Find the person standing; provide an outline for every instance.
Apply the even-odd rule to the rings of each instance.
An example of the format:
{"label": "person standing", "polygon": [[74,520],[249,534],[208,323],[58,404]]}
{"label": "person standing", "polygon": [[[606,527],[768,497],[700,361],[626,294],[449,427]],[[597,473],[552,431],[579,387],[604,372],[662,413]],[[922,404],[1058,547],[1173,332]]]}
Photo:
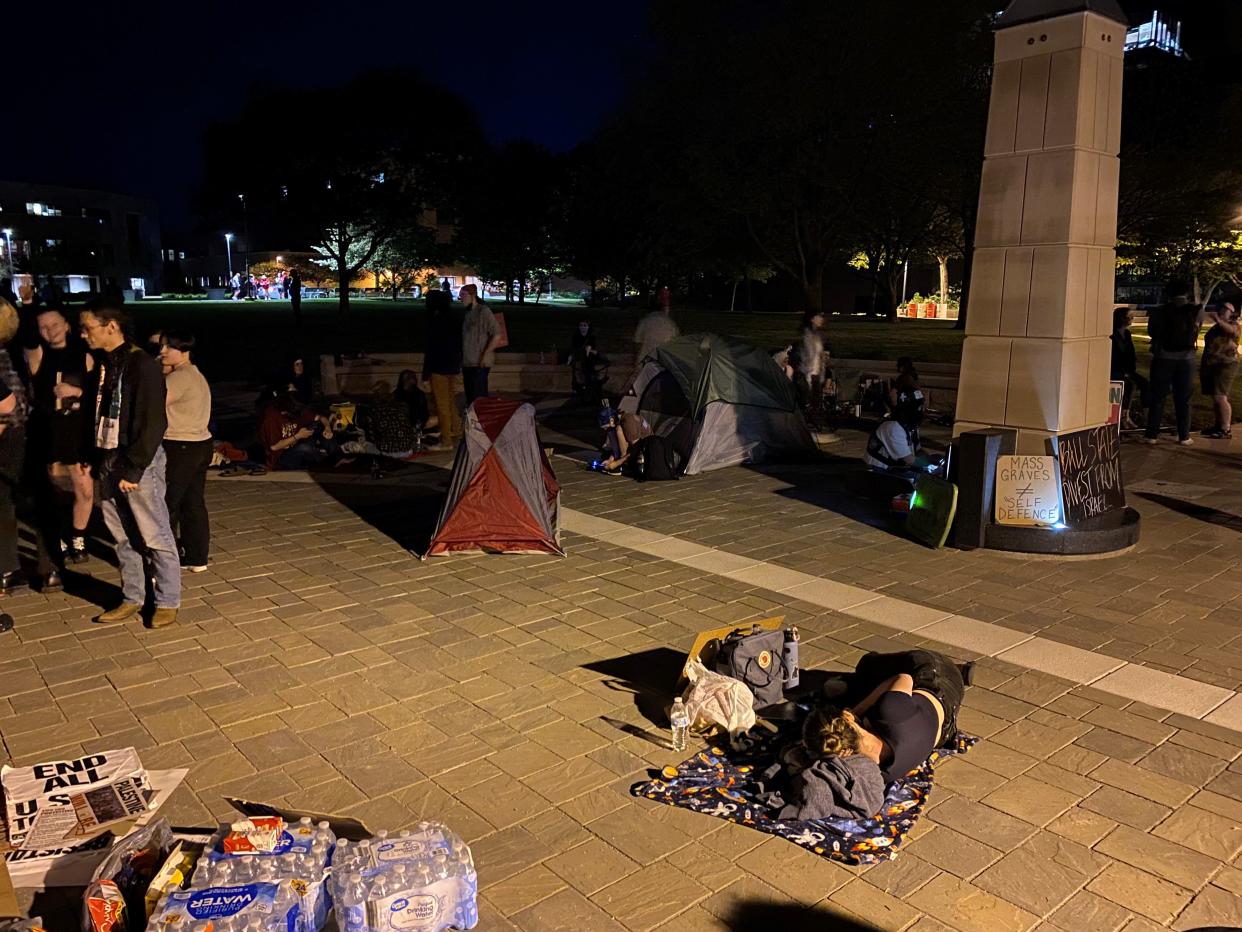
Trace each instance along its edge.
{"label": "person standing", "polygon": [[822,329],[825,315],[820,311],[808,311],[804,314],[799,339],[795,346],[794,358],[795,364],[795,385],[801,406],[815,418],[822,412],[822,394],[825,368],[825,348]]}
{"label": "person standing", "polygon": [[191,360],[195,343],[193,335],[182,331],[165,331],[161,359],[165,369],[167,426],[162,445],[166,457],[167,485],[165,497],[171,524],[178,528],[182,565],[193,574],[207,570],[210,536],[209,518],[205,500],[206,473],[212,458],[213,447],[209,424],[211,412],[211,393],[209,384]]}
{"label": "person standing", "polygon": [[661,311],[666,315],[670,313],[671,309],[671,290],[666,283],[659,288],[657,295],[658,303]]}
{"label": "person standing", "polygon": [[20,327],[18,311],[7,301],[0,297],[0,592],[7,594],[27,585],[21,572],[18,551],[18,530],[16,512],[16,501],[25,459],[25,426],[27,411],[25,391],[6,347],[16,336]]}
{"label": "person standing", "polygon": [[96,618],[100,623],[121,622],[138,615],[145,601],[147,578],[153,576],[155,609],[149,624],[160,628],[176,621],[181,595],[180,569],[176,544],[170,526],[165,494],[166,456],[161,445],[167,426],[164,377],[159,363],[128,341],[124,333],[124,304],[109,298],[100,298],[81,314],[81,331],[90,349],[103,352],[96,401],[95,434],[104,520],[114,538],[122,579],[123,602]]}
{"label": "person standing", "polygon": [[1214,323],[1205,336],[1200,372],[1201,388],[1204,394],[1212,397],[1217,423],[1212,427],[1201,431],[1202,436],[1212,439],[1231,439],[1232,409],[1230,399],[1230,391],[1238,366],[1239,336],[1242,330],[1239,325],[1239,311],[1234,302],[1225,302],[1221,312],[1213,316]]}
{"label": "person standing", "polygon": [[641,369],[646,359],[654,356],[657,349],[679,335],[679,329],[671,317],[668,305],[662,304],[661,309],[649,313],[640,320],[635,332],[634,341],[637,346],[636,355],[636,372]]}
{"label": "person standing", "polygon": [[1140,404],[1146,405],[1149,381],[1137,371],[1137,357],[1130,328],[1133,322],[1133,315],[1128,307],[1121,306],[1115,308],[1113,315],[1113,330],[1110,336],[1111,350],[1110,380],[1124,382],[1122,410],[1122,425],[1126,428],[1136,427],[1129,413],[1135,389],[1139,390]]}
{"label": "person standing", "polygon": [[[73,333],[63,312],[59,308],[44,307],[36,318],[41,342],[26,353],[27,370],[30,377],[32,412],[28,433],[32,456],[38,459],[30,467],[48,475],[32,477],[46,493],[39,496],[47,525],[47,537],[52,540],[59,539],[63,559],[72,565],[87,562],[86,536],[94,501],[94,482],[91,472],[92,448],[90,433],[95,362],[80,337]],[[57,482],[67,482],[71,485],[73,498],[71,510],[58,504]],[[64,533],[65,512],[71,514],[69,533]]]}
{"label": "person standing", "polygon": [[1198,337],[1203,315],[1202,308],[1190,301],[1188,283],[1174,280],[1166,287],[1167,303],[1154,311],[1149,321],[1153,357],[1150,372],[1150,406],[1143,443],[1156,444],[1167,396],[1172,392],[1179,445],[1190,445],[1190,403],[1193,390],[1194,367]]}
{"label": "person standing", "polygon": [[289,293],[295,324],[300,327],[301,320],[302,283],[299,271],[295,269],[292,274],[289,280]]}
{"label": "person standing", "polygon": [[456,401],[456,384],[462,369],[463,327],[453,312],[449,296],[445,291],[429,290],[426,297],[427,326],[422,379],[429,382],[439,425],[441,447],[452,449],[463,434],[461,418]]}
{"label": "person standing", "polygon": [[462,370],[467,406],[479,397],[485,397],[489,394],[488,381],[490,369],[494,364],[495,350],[500,334],[499,325],[492,311],[478,299],[477,286],[473,284],[464,284],[459,291],[459,299],[466,309],[462,324]]}

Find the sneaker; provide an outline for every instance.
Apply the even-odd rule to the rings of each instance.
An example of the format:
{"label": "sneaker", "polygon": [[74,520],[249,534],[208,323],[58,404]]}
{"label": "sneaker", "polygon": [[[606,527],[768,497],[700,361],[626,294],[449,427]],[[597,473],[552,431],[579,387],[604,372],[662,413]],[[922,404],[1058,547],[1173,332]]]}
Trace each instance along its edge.
{"label": "sneaker", "polygon": [[13,571],[0,574],[0,593],[7,594],[23,589],[27,588],[28,584],[25,576],[19,571]]}
{"label": "sneaker", "polygon": [[1149,445],[1154,445],[1158,443],[1158,438],[1154,437],[1149,437],[1145,436],[1140,438],[1140,442]]}
{"label": "sneaker", "polygon": [[111,610],[104,612],[95,618],[96,623],[115,623],[125,621],[138,615],[141,610],[141,606],[136,604],[124,602],[122,604]]}
{"label": "sneaker", "polygon": [[1193,438],[1187,437],[1185,438],[1181,438],[1177,441],[1180,446],[1189,446],[1194,444]]}
{"label": "sneaker", "polygon": [[159,628],[171,625],[177,620],[178,608],[161,607],[157,607],[154,612],[149,623],[151,628]]}
{"label": "sneaker", "polygon": [[208,564],[196,565],[185,564],[181,567],[184,571],[196,574],[206,572],[208,569]]}
{"label": "sneaker", "polygon": [[1212,427],[1203,429],[1199,432],[1200,436],[1211,439],[1217,439],[1221,436],[1222,432],[1219,427],[1214,426]]}
{"label": "sneaker", "polygon": [[41,591],[45,593],[54,593],[64,591],[64,587],[60,572],[53,570],[43,577]]}

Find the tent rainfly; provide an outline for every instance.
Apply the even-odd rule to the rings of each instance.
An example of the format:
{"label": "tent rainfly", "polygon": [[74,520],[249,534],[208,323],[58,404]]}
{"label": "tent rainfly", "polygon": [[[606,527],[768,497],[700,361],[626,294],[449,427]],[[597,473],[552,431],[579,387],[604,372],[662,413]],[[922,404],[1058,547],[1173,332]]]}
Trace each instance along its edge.
{"label": "tent rainfly", "polygon": [[638,374],[634,385],[638,412],[647,419],[656,433],[670,438],[685,463],[684,472],[689,475],[743,463],[758,463],[770,458],[811,454],[818,450],[797,404],[792,386],[772,357],[757,348],[711,334],[679,336],[661,346]]}
{"label": "tent rainfly", "polygon": [[559,532],[559,484],[538,441],[534,409],[530,404],[496,398],[478,398],[467,412],[464,438],[457,449],[448,493],[426,556],[464,550],[480,550],[492,552],[543,552],[563,555]]}

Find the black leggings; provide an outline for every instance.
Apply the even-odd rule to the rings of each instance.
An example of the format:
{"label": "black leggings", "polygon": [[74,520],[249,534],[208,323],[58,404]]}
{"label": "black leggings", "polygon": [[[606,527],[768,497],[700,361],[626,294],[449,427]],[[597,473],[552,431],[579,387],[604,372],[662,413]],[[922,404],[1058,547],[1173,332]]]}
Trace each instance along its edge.
{"label": "black leggings", "polygon": [[953,738],[957,731],[957,715],[963,701],[966,687],[960,667],[949,658],[934,651],[921,650],[891,653],[869,652],[858,661],[850,686],[851,705],[863,700],[880,684],[902,673],[910,675],[914,681],[914,688],[930,693],[938,698],[944,710],[944,723],[941,735],[941,743]]}

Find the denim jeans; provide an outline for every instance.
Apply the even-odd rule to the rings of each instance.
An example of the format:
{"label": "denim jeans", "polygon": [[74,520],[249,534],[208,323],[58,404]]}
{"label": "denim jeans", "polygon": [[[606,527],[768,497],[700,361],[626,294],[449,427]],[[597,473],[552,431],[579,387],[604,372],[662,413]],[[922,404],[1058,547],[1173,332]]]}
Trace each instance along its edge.
{"label": "denim jeans", "polygon": [[476,398],[488,396],[488,379],[491,367],[463,367],[462,372],[467,406],[473,402]]}
{"label": "denim jeans", "polygon": [[335,433],[332,438],[323,438],[318,425],[314,436],[299,441],[281,453],[278,460],[279,469],[296,470],[306,469],[332,459],[340,454],[340,441]]}
{"label": "denim jeans", "polygon": [[170,525],[166,502],[165,453],[161,447],[143,474],[137,488],[127,493],[120,492],[114,476],[105,478],[102,510],[105,522],[115,541],[115,548],[121,572],[124,601],[131,604],[145,604],[148,567],[154,578],[154,595],[156,608],[178,608],[181,600],[181,574],[178,550]]}
{"label": "denim jeans", "polygon": [[1154,439],[1158,437],[1167,395],[1172,391],[1178,439],[1183,440],[1190,436],[1190,403],[1193,391],[1196,361],[1192,358],[1180,359],[1154,358],[1150,372],[1150,405],[1145,433],[1146,438]]}

